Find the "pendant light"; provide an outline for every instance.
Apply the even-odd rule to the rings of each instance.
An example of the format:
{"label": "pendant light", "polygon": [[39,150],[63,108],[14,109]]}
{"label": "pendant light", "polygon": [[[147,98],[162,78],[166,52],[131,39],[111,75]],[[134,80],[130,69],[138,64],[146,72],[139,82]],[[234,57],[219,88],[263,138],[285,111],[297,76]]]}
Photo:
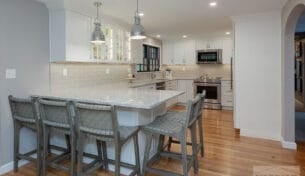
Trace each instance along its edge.
{"label": "pendant light", "polygon": [[137,1],[137,10],[135,14],[134,20],[135,20],[131,30],[131,39],[133,39],[137,40],[146,38],[145,33],[144,27],[141,24],[141,19],[139,14],[138,5],[138,0]]}
{"label": "pendant light", "polygon": [[94,44],[100,44],[105,43],[105,37],[101,29],[101,25],[99,17],[99,7],[103,4],[100,2],[95,2],[94,5],[96,6],[97,10],[97,16],[94,23],[95,27],[95,28],[92,35],[91,43]]}

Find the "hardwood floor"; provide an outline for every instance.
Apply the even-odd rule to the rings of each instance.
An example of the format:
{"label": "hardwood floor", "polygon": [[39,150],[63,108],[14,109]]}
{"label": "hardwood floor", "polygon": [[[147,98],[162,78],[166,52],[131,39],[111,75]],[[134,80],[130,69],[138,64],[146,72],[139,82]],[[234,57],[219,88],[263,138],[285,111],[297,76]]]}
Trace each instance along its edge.
{"label": "hardwood floor", "polygon": [[[253,176],[253,166],[278,165],[301,166],[301,175],[305,175],[305,152],[282,149],[280,142],[244,137],[240,137],[239,135],[233,127],[233,114],[229,111],[216,111],[206,110],[204,116],[204,133],[205,153],[205,157],[201,158],[198,154],[199,162],[199,176]],[[181,166],[179,161],[163,159],[154,166],[177,171],[181,173]],[[35,176],[35,167],[32,163],[20,168],[18,173],[10,172],[4,176]],[[47,174],[51,176],[59,175],[64,176],[68,176],[67,173],[49,169]],[[100,171],[95,174],[100,176],[113,175],[112,173],[108,173],[103,171]],[[179,151],[179,145],[174,145],[173,150]],[[189,175],[194,176],[193,171],[191,168]],[[149,174],[149,176],[155,176],[150,174]]]}

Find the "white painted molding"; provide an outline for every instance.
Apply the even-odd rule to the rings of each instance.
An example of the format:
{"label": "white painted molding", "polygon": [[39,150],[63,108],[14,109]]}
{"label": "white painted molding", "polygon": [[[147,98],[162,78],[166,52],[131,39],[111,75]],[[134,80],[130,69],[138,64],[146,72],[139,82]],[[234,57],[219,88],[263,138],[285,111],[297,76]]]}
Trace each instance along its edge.
{"label": "white painted molding", "polygon": [[[4,174],[13,170],[14,168],[13,169],[14,165],[14,162],[12,162],[14,161],[10,162],[1,166],[0,167],[0,175]],[[24,160],[19,161],[19,165],[18,163],[19,167],[20,167],[28,163],[28,161]]]}
{"label": "white painted molding", "polygon": [[290,142],[282,140],[281,143],[283,148],[287,149],[296,150],[297,148],[297,144],[294,142]]}
{"label": "white painted molding", "polygon": [[244,129],[240,129],[240,136],[250,137],[262,139],[272,140],[277,141],[281,141],[281,137],[280,137],[275,134],[269,134],[265,132],[254,131],[252,130]]}

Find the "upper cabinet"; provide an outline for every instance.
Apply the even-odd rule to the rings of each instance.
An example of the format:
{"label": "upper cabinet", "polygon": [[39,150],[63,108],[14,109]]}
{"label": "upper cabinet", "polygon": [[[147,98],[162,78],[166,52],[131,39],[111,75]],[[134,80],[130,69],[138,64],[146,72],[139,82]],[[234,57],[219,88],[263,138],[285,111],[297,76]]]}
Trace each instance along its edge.
{"label": "upper cabinet", "polygon": [[194,64],[196,63],[195,56],[195,41],[193,40],[178,40],[178,41],[171,42],[173,41],[168,42],[168,41],[163,42],[163,50],[162,59],[163,57],[162,63],[165,64],[171,65],[174,64]]}
{"label": "upper cabinet", "polygon": [[233,46],[232,39],[228,38],[217,38],[213,39],[208,39],[210,40],[204,39],[190,40],[188,39],[172,41],[164,41],[163,44],[163,58],[162,63],[165,64],[169,65],[178,64],[185,64],[187,65],[196,64],[196,51],[198,50],[213,49],[222,49],[223,53],[222,54],[222,63],[225,64],[230,64],[230,61],[232,56],[233,50]]}
{"label": "upper cabinet", "polygon": [[[66,61],[105,62],[132,63],[134,61],[131,59],[132,55],[137,55],[137,53],[131,54],[132,45],[130,38],[129,29],[106,21],[102,21],[102,30],[104,34],[106,39],[106,43],[101,45],[94,45],[90,43],[91,38],[94,27],[94,19],[90,17],[73,11],[65,10],[59,10],[50,12],[50,43],[51,61]],[[132,47],[137,49],[138,44],[134,42],[135,46]]]}

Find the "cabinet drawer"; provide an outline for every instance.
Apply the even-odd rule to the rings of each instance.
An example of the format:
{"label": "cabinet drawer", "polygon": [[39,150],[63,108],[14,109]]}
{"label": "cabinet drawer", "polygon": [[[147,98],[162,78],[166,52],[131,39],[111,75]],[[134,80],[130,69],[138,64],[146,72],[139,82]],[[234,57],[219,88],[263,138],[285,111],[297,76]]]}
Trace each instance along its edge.
{"label": "cabinet drawer", "polygon": [[222,101],[221,105],[222,103],[222,106],[233,106],[234,103],[233,100],[224,100],[226,101]]}

